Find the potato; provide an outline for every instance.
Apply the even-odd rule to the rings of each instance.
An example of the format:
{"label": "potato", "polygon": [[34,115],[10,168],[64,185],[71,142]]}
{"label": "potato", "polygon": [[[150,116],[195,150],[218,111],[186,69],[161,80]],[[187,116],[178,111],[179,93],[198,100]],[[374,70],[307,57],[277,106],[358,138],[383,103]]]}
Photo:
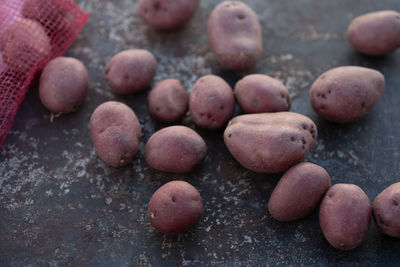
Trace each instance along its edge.
{"label": "potato", "polygon": [[382,232],[393,237],[400,238],[400,182],[393,184],[380,193],[376,198],[373,204],[373,209],[374,219],[377,225]]}
{"label": "potato", "polygon": [[34,69],[41,66],[51,55],[51,47],[49,38],[40,24],[35,21],[27,19],[21,19],[16,21],[6,29],[2,35],[1,34],[0,45],[3,59],[10,69],[14,71],[25,72],[30,72]]}
{"label": "potato", "polygon": [[153,168],[162,171],[174,173],[185,173],[191,171],[203,161],[206,155],[206,144],[200,135],[199,135],[193,130],[184,126],[171,126],[162,129],[153,134],[147,142],[145,150],[145,157],[148,164]]}
{"label": "potato", "polygon": [[203,128],[213,130],[218,129],[223,127],[233,115],[235,102],[232,88],[222,79],[213,75],[207,75],[202,77],[196,82],[191,91],[189,99],[189,108],[192,119],[194,123]]}
{"label": "potato", "polygon": [[305,217],[313,211],[320,202],[331,185],[330,177],[326,170],[316,164],[310,163],[300,163],[290,168],[283,176],[275,188],[269,200],[268,208],[272,217],[279,221],[293,221]]}
{"label": "potato", "polygon": [[141,126],[134,112],[125,104],[113,101],[108,101],[97,107],[93,113],[90,120],[90,131],[92,140],[97,153],[108,165],[115,167],[123,166],[129,164],[133,159],[139,149],[139,143],[141,135]]}
{"label": "potato", "polygon": [[149,86],[155,74],[157,66],[157,62],[154,56],[149,51],[140,49],[129,50],[123,51],[114,56],[107,65],[104,73],[106,81],[114,92],[120,94],[129,94],[138,92]]}
{"label": "potato", "polygon": [[245,113],[257,113],[272,112],[287,111],[290,109],[291,101],[288,89],[279,81],[267,75],[255,74],[253,75],[249,75],[240,80],[235,87],[234,92],[237,102]]}
{"label": "potato", "polygon": [[319,214],[320,225],[323,233],[328,242],[334,247],[341,250],[350,250],[355,248],[361,244],[366,237],[370,224],[372,214],[372,210],[369,198],[362,189],[355,185],[349,184],[336,184],[329,189],[322,201],[320,208],[320,216]]}
{"label": "potato", "polygon": [[312,106],[316,112],[327,120],[338,123],[343,123],[352,122],[361,118],[367,114],[378,102],[385,88],[385,78],[380,72],[368,68],[352,66],[345,66],[332,69],[322,74],[312,85],[310,91],[310,98]]}
{"label": "potato", "polygon": [[73,58],[63,57],[57,57],[48,63],[44,69],[40,77],[39,94],[41,101],[45,107],[53,113],[69,113],[74,111],[82,104],[86,97],[88,89],[88,73],[86,68],[81,61]]}
{"label": "potato", "polygon": [[201,218],[203,210],[202,200],[200,194],[195,187],[184,181],[174,181],[167,183],[158,189],[151,198],[148,205],[148,216],[151,223],[158,231],[168,234],[177,234],[185,231],[194,226]]}
{"label": "potato", "polygon": [[207,28],[210,45],[218,60],[224,66],[233,70],[241,70],[249,68],[255,63],[261,54],[262,50],[262,36],[261,27],[256,14],[251,8],[242,2],[236,1],[224,1],[215,7],[210,15]]}
{"label": "potato", "polygon": [[248,114],[239,116],[230,121],[224,133],[224,141],[234,158],[242,165],[246,168],[259,173],[275,173],[284,171],[303,160],[314,145],[317,137],[317,129],[313,121],[304,115],[288,112],[278,112],[276,113]]}
{"label": "potato", "polygon": [[[57,1],[53,0],[49,0],[45,1],[41,0],[25,0],[23,7],[21,11],[22,15],[26,18],[34,20],[38,22],[43,25],[47,25],[43,28],[50,36],[54,30],[58,30],[62,26],[62,22],[66,13],[66,9],[61,6]],[[53,29],[53,31],[50,30]]]}
{"label": "potato", "polygon": [[400,47],[400,13],[393,10],[387,10],[385,11],[381,11],[365,14],[354,19],[350,24],[347,31],[347,35],[348,39],[355,49],[363,53],[373,56],[381,56],[389,54],[393,52]]}
{"label": "potato", "polygon": [[186,112],[188,107],[188,103],[189,99],[187,91],[179,81],[174,79],[166,79],[157,84],[151,91],[149,94],[148,99],[149,110],[150,110],[152,116],[161,121],[168,123],[173,122],[181,118]]}
{"label": "potato", "polygon": [[139,13],[141,17],[146,23],[155,28],[161,30],[168,30],[175,29],[181,26],[187,22],[195,13],[198,7],[199,0],[176,0],[172,1],[154,0],[140,0],[139,5]]}

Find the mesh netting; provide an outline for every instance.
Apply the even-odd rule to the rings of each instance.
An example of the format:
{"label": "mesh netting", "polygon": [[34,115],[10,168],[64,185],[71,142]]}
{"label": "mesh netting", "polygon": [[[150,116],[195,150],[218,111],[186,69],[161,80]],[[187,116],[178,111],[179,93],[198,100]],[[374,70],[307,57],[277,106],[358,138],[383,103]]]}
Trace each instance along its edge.
{"label": "mesh netting", "polygon": [[0,0],[0,147],[3,142],[7,134],[10,129],[17,110],[36,73],[41,70],[48,61],[55,57],[62,55],[69,48],[84,26],[89,18],[89,14],[83,10],[71,0]]}

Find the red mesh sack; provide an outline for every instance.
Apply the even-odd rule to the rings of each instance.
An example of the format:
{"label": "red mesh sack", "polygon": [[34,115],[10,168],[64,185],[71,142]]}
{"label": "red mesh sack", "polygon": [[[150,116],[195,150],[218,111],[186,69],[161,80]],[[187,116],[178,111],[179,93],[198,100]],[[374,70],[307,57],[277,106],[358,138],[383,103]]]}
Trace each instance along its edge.
{"label": "red mesh sack", "polygon": [[0,0],[0,147],[12,125],[16,112],[36,73],[42,69],[49,60],[65,53],[81,31],[89,18],[89,14],[71,0]]}

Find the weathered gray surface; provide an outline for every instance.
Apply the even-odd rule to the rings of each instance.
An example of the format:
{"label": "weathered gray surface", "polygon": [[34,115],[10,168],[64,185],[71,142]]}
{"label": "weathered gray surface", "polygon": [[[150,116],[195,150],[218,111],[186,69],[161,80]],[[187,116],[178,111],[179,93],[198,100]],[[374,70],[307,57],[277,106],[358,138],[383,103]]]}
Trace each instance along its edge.
{"label": "weathered gray surface", "polygon": [[[151,119],[147,106],[146,98],[148,91],[128,97],[114,96],[105,84],[102,73],[106,63],[117,51],[135,47],[148,49],[154,53],[159,63],[154,83],[168,77],[177,78],[189,89],[200,76],[211,73],[220,75],[232,84],[245,73],[236,75],[220,68],[210,50],[205,32],[207,15],[219,1],[201,0],[201,6],[192,21],[182,29],[172,32],[157,32],[144,25],[136,13],[137,1],[127,0],[79,0],[80,4],[93,14],[84,31],[67,54],[83,60],[89,69],[91,81],[90,93],[84,106],[76,113],[55,119],[54,123],[49,122],[50,115],[40,103],[35,86],[29,92],[18,113],[12,130],[0,151],[0,266],[33,266],[210,266],[319,265],[346,266],[397,265],[400,261],[400,241],[383,235],[372,225],[367,240],[362,246],[351,252],[338,252],[326,242],[319,227],[317,212],[302,220],[292,223],[278,223],[271,218],[267,211],[268,199],[280,175],[258,175],[243,169],[231,156],[223,143],[222,131],[210,132],[196,129],[206,140],[209,152],[204,164],[194,172],[186,175],[171,175],[153,170],[146,165],[143,154],[145,142],[155,130],[165,126]],[[396,0],[369,1],[365,0],[316,1],[312,0],[255,0],[246,2],[256,10],[263,27],[264,51],[257,65],[247,73],[267,73],[282,80],[288,87],[293,98],[292,110],[309,116],[317,123],[319,132],[318,142],[307,159],[324,167],[331,175],[333,183],[355,183],[364,189],[372,201],[378,193],[391,184],[400,180],[400,74],[400,51],[384,58],[370,58],[356,53],[347,42],[344,33],[352,17],[375,10],[388,9],[400,10],[400,2]],[[338,125],[325,122],[314,113],[308,99],[308,89],[315,78],[328,69],[340,65],[358,65],[376,68],[385,74],[387,83],[386,90],[380,102],[367,117],[352,124]],[[101,103],[112,99],[127,103],[137,114],[143,128],[141,150],[133,164],[125,168],[114,169],[105,165],[96,155],[89,136],[88,122],[92,111]],[[204,203],[204,215],[196,228],[177,237],[170,237],[157,233],[147,220],[147,202],[158,187],[171,179],[185,179],[200,190]],[[192,126],[189,120],[184,120],[183,124]]]}

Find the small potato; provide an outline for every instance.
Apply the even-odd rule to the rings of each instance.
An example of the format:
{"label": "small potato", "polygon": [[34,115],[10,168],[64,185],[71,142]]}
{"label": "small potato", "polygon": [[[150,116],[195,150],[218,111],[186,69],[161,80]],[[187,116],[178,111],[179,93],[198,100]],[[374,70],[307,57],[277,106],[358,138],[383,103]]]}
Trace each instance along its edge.
{"label": "small potato", "polygon": [[242,2],[238,1],[224,1],[215,7],[210,16],[208,22],[208,36],[211,47],[220,63],[227,68],[234,70],[241,70],[249,68],[255,63],[261,54],[262,50],[262,38],[261,27],[256,14],[251,8]]}
{"label": "small potato", "polygon": [[140,0],[139,5],[139,13],[141,17],[146,23],[155,28],[161,30],[170,30],[175,29],[181,26],[187,22],[195,13],[198,7],[199,0],[176,0],[172,1],[158,0]]}
{"label": "small potato", "polygon": [[272,217],[279,221],[293,221],[305,217],[313,211],[320,202],[331,185],[330,177],[326,170],[316,164],[310,163],[300,163],[290,168],[282,177],[272,193],[268,206],[269,211]]}
{"label": "small potato", "polygon": [[184,232],[195,225],[201,218],[203,211],[202,199],[197,189],[185,181],[173,181],[168,183],[167,183],[158,189],[151,198],[148,205],[148,216],[151,223],[158,231],[168,234],[176,234]]}
{"label": "small potato", "polygon": [[189,108],[192,120],[199,126],[206,129],[215,130],[223,127],[233,115],[235,102],[232,88],[222,79],[213,75],[206,75],[199,79],[195,84],[190,94],[189,101]]}
{"label": "small potato", "polygon": [[281,172],[302,161],[314,145],[317,137],[317,129],[313,121],[307,117],[298,113],[286,112],[249,114],[236,117],[230,121],[224,133],[224,141],[234,158],[243,166],[255,172],[262,173],[276,173]]}
{"label": "small potato", "polygon": [[385,78],[380,72],[368,68],[352,66],[345,66],[332,69],[322,74],[312,85],[310,91],[310,98],[312,106],[316,112],[327,120],[338,123],[343,123],[352,122],[361,118],[367,114],[378,102],[384,91],[385,85]]}
{"label": "small potato", "polygon": [[40,67],[43,62],[51,57],[51,48],[50,41],[46,33],[40,24],[35,21],[27,19],[21,19],[16,21],[6,29],[4,33],[1,35],[0,44],[3,59],[10,69],[14,71],[25,72],[29,72],[34,68]]}
{"label": "small potato", "polygon": [[279,81],[267,75],[256,74],[254,75],[248,75],[238,82],[235,87],[234,92],[237,102],[245,113],[257,113],[272,112],[287,111],[290,109],[291,101],[288,89]]}
{"label": "small potato", "polygon": [[133,159],[139,149],[139,143],[141,135],[141,126],[134,112],[125,104],[113,101],[109,101],[102,104],[96,108],[91,117],[90,122],[90,131],[92,140],[97,153],[108,165],[115,167],[123,166],[129,164]]}
{"label": "small potato", "polygon": [[41,101],[45,107],[53,113],[69,113],[74,111],[82,104],[86,97],[88,89],[88,73],[86,68],[81,61],[73,58],[63,57],[58,57],[47,64],[42,73],[40,79],[39,94]]}
{"label": "small potato", "polygon": [[373,56],[381,56],[389,54],[393,52],[400,47],[400,13],[392,10],[387,10],[385,11],[381,11],[365,14],[354,19],[349,26],[347,31],[347,35],[350,42],[357,51]]}
{"label": "small potato", "polygon": [[121,52],[114,56],[107,65],[104,73],[106,81],[114,92],[120,94],[126,94],[135,93],[142,90],[148,86],[149,86],[155,74],[157,66],[157,62],[153,54],[146,50],[136,49],[132,49]]}
{"label": "small potato", "polygon": [[174,173],[185,173],[192,170],[203,161],[206,155],[206,144],[200,135],[188,127],[182,126],[171,126],[162,129],[153,134],[147,142],[145,150],[145,155],[147,163],[153,168],[162,171]]}
{"label": "small potato", "polygon": [[149,94],[148,99],[149,108],[152,116],[161,121],[168,123],[173,122],[181,118],[186,112],[188,107],[188,103],[189,99],[187,91],[179,81],[174,79],[166,79],[159,83],[153,88]]}
{"label": "small potato", "polygon": [[372,210],[369,198],[362,189],[355,185],[349,184],[336,184],[329,189],[321,203],[319,219],[321,228],[324,235],[328,242],[334,247],[341,250],[350,250],[355,248],[361,244],[365,239],[369,228],[372,214]]}
{"label": "small potato", "polygon": [[374,220],[382,232],[393,237],[400,238],[400,182],[393,184],[380,193],[376,198],[373,205]]}

